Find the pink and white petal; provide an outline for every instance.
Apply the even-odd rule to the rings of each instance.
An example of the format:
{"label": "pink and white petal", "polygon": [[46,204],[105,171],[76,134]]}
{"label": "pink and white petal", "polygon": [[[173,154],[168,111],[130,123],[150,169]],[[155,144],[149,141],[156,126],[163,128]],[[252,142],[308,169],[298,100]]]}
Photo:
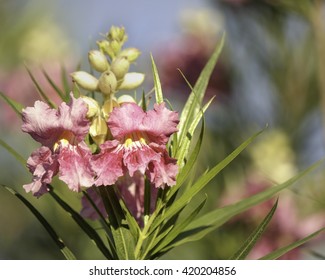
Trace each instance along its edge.
{"label": "pink and white petal", "polygon": [[58,163],[56,158],[56,154],[52,154],[51,150],[44,146],[34,151],[27,161],[27,165],[30,171],[33,175],[33,182],[29,184],[23,186],[26,192],[32,192],[34,196],[39,197],[48,191],[48,184],[50,184],[53,176],[55,176],[58,172]]}
{"label": "pink and white petal", "polygon": [[28,107],[22,110],[22,118],[23,122],[22,127],[22,131],[27,133],[31,135],[33,139],[39,142],[43,145],[48,147],[52,147],[57,140],[59,136],[62,132],[62,130],[59,126],[58,118],[56,114],[56,110],[49,107],[49,105],[44,102],[40,101],[36,101],[33,107]]}
{"label": "pink and white petal", "polygon": [[60,127],[62,127],[64,131],[69,131],[73,134],[76,139],[77,143],[83,140],[86,135],[89,131],[90,123],[86,116],[88,109],[87,105],[82,98],[77,98],[79,99],[74,98],[71,93],[71,100],[69,104],[63,103],[59,106],[57,113]]}
{"label": "pink and white petal", "polygon": [[143,111],[141,107],[136,104],[132,103],[127,103],[119,107],[115,107],[112,112],[108,120],[108,125],[112,134],[115,139],[121,140],[126,135],[138,131],[145,116],[145,112]]}
{"label": "pink and white petal", "polygon": [[159,160],[160,156],[159,154],[158,154],[151,148],[147,145],[139,144],[139,146],[132,147],[124,149],[123,162],[129,171],[130,176],[132,177],[134,173],[134,172],[139,171],[143,174],[144,174],[146,169],[151,161],[155,161]]}
{"label": "pink and white petal", "polygon": [[92,154],[89,148],[84,142],[80,142],[78,146],[70,145],[64,146],[59,148],[59,155],[58,159],[59,165],[59,178],[66,183],[71,190],[79,192],[81,189],[81,187],[91,187],[94,183],[94,172],[91,167],[91,162]]}
{"label": "pink and white petal", "polygon": [[178,169],[177,160],[173,158],[169,157],[167,151],[162,148],[161,149],[161,155],[160,160],[150,162],[146,173],[150,181],[154,184],[156,188],[164,188],[165,184],[169,186],[172,186],[176,184],[176,176],[178,172]]}
{"label": "pink and white petal", "polygon": [[[83,196],[81,200],[82,206],[80,213],[83,217],[95,220],[99,219],[99,215],[90,202],[86,196]],[[107,213],[102,199],[100,195],[98,193],[96,189],[98,187],[91,187],[86,190],[86,191],[88,195],[97,208],[100,212],[105,218],[107,217]]]}
{"label": "pink and white petal", "polygon": [[141,130],[146,132],[151,142],[154,142],[158,144],[166,144],[168,140],[170,135],[178,131],[177,127],[179,120],[178,113],[170,110],[165,107],[165,102],[160,104],[154,104],[154,110],[150,110],[146,112],[146,115],[140,128]]}
{"label": "pink and white petal", "polygon": [[97,186],[106,185],[111,185],[115,183],[119,177],[123,175],[122,160],[123,155],[123,151],[116,146],[120,143],[115,140],[111,141],[107,141],[100,146],[101,149],[100,153],[93,156],[91,163],[92,168],[96,174],[97,178],[94,184]]}

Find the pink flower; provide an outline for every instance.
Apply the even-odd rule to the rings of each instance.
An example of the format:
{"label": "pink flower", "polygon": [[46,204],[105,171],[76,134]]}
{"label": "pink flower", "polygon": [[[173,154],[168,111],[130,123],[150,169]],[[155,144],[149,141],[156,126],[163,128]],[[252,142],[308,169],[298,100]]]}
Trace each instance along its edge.
{"label": "pink flower", "polygon": [[23,121],[22,130],[30,134],[34,139],[42,144],[42,147],[33,152],[27,162],[28,167],[33,176],[33,182],[23,186],[27,192],[31,191],[35,196],[39,196],[48,191],[47,185],[51,183],[52,177],[59,173],[59,178],[66,183],[71,190],[80,191],[81,186],[90,187],[93,183],[93,179],[94,175],[90,165],[92,154],[85,142],[83,141],[89,130],[89,122],[86,117],[88,108],[82,99],[75,99],[71,93],[71,101],[69,104],[63,103],[56,109],[49,108],[49,105],[41,101],[36,101],[33,107],[28,107],[23,110]]}
{"label": "pink flower", "polygon": [[149,180],[154,184],[156,188],[165,186],[166,183],[169,187],[175,184],[175,178],[178,171],[178,167],[175,159],[169,157],[166,147],[168,141],[171,134],[177,131],[178,118],[178,114],[165,108],[165,104],[155,104],[153,110],[145,112],[137,105],[133,103],[126,103],[120,107],[114,108],[107,122],[114,140],[107,141],[100,146],[101,152],[93,157],[92,166],[97,175],[95,183],[97,186],[104,185],[111,185],[115,183],[119,177],[125,175],[127,171],[132,178],[136,170],[148,176]]}

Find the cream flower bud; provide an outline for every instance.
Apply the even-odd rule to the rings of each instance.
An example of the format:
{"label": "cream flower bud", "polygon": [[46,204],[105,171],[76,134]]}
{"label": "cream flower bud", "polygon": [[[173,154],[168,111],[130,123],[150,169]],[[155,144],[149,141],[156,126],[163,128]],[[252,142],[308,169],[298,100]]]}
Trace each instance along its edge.
{"label": "cream flower bud", "polygon": [[127,58],[127,60],[131,63],[137,60],[137,59],[140,55],[141,53],[138,49],[134,48],[127,48],[123,50],[122,50],[119,55],[119,56],[123,56]]}
{"label": "cream flower bud", "polygon": [[87,104],[88,108],[88,111],[86,117],[90,119],[91,118],[96,117],[100,115],[100,107],[97,101],[94,99],[90,97],[86,96],[82,96],[83,101]]}
{"label": "cream flower bud", "polygon": [[97,145],[104,143],[108,130],[106,121],[100,116],[97,116],[99,117],[94,118],[92,122],[90,127],[89,132],[92,138]]}
{"label": "cream flower bud", "polygon": [[118,80],[122,79],[124,76],[128,71],[130,66],[130,62],[128,61],[126,57],[117,57],[113,62],[111,66],[111,70],[115,75],[117,79]]}
{"label": "cream flower bud", "polygon": [[117,99],[117,103],[120,105],[124,103],[136,103],[136,102],[132,96],[128,95],[123,95],[121,96]]}
{"label": "cream flower bud", "polygon": [[111,71],[106,71],[104,72],[103,72],[99,79],[98,86],[100,91],[105,95],[109,95],[113,94],[116,90],[117,86],[117,80],[115,74]]}
{"label": "cream flower bud", "polygon": [[88,54],[88,58],[89,62],[93,69],[99,72],[103,72],[109,69],[109,64],[106,57],[101,51],[95,50],[90,50]]}
{"label": "cream flower bud", "polygon": [[90,74],[84,71],[78,71],[70,74],[74,82],[78,85],[84,89],[91,91],[94,91],[98,89],[98,82],[97,78],[96,78]]}
{"label": "cream flower bud", "polygon": [[120,90],[131,90],[136,88],[142,84],[144,80],[145,76],[143,73],[130,72],[125,75],[123,80],[119,87]]}
{"label": "cream flower bud", "polygon": [[117,40],[119,42],[123,43],[127,40],[127,36],[125,32],[125,28],[123,27],[112,26],[108,34],[107,33],[107,38],[110,40]]}
{"label": "cream flower bud", "polygon": [[110,98],[106,100],[105,101],[103,105],[101,111],[102,109],[102,114],[104,118],[105,119],[107,120],[110,114],[113,110],[113,108],[118,106],[119,105],[116,100],[115,98]]}
{"label": "cream flower bud", "polygon": [[114,55],[115,56],[120,52],[122,45],[121,47],[121,43],[116,40],[114,40],[110,42],[110,50]]}

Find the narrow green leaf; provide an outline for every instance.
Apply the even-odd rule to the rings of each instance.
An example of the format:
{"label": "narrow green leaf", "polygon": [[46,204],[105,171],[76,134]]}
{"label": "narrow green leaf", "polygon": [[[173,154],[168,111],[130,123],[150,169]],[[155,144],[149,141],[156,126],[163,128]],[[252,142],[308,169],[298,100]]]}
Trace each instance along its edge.
{"label": "narrow green leaf", "polygon": [[322,161],[319,161],[314,164],[294,177],[283,183],[268,189],[255,195],[240,201],[234,204],[229,205],[212,211],[196,219],[186,228],[184,232],[180,234],[179,239],[180,241],[176,243],[177,246],[185,243],[195,241],[200,239],[208,233],[214,230],[222,225],[228,221],[236,215],[241,213],[250,208],[271,198],[276,194],[286,188],[290,186],[309,172],[319,166]]}
{"label": "narrow green leaf", "polygon": [[0,145],[10,153],[13,157],[17,159],[17,161],[21,163],[24,168],[26,168],[26,160],[14,149],[10,146],[4,141],[1,138],[0,140]]}
{"label": "narrow green leaf", "polygon": [[264,260],[272,260],[277,259],[286,253],[304,244],[325,230],[325,227],[324,227],[319,230],[313,233],[302,239],[292,243],[284,247],[280,248],[261,258],[259,259]]}
{"label": "narrow green leaf", "polygon": [[61,79],[63,86],[65,94],[65,99],[68,99],[69,98],[69,94],[71,90],[70,87],[69,82],[67,78],[67,72],[65,67],[62,63],[61,68]]}
{"label": "narrow green leaf", "polygon": [[99,235],[98,234],[82,217],[63,200],[53,191],[53,187],[51,185],[49,193],[55,200],[64,210],[68,212],[73,219],[89,237],[97,246],[98,248],[103,254],[107,259],[113,259],[113,257],[111,253],[106,246]]}
{"label": "narrow green leaf", "polygon": [[182,111],[180,119],[178,135],[179,141],[180,142],[185,138],[188,130],[193,120],[198,113],[201,107],[202,101],[206,91],[210,77],[212,73],[220,54],[224,44],[225,38],[225,33],[223,35],[220,42],[202,71]]}
{"label": "narrow green leaf", "polygon": [[11,188],[7,186],[3,185],[0,185],[3,187],[12,194],[16,196],[33,214],[39,221],[43,226],[62,253],[65,257],[66,259],[71,260],[75,260],[76,258],[72,252],[70,250],[64,243],[61,238],[60,238],[52,227],[42,215],[30,202],[17,192]]}
{"label": "narrow green leaf", "polygon": [[123,223],[122,221],[126,219],[116,194],[113,186],[103,186],[99,189],[105,206],[111,226],[111,229],[113,236],[115,244],[116,252],[119,258],[125,260],[130,259],[134,259],[134,243],[133,236]]}
{"label": "narrow green leaf", "polygon": [[179,148],[177,151],[176,156],[178,165],[182,167],[187,156],[189,151],[189,147],[193,136],[195,131],[198,124],[202,118],[205,112],[212,102],[214,98],[213,96],[206,105],[199,112],[195,117],[192,122],[187,132],[186,137],[181,139],[179,143]]}
{"label": "narrow green leaf", "polygon": [[56,107],[54,103],[52,102],[36,80],[29,68],[25,65],[27,71],[35,86],[39,94],[43,99],[50,107],[54,108]]}
{"label": "narrow green leaf", "polygon": [[51,86],[58,95],[63,101],[67,102],[66,96],[63,92],[55,83],[50,77],[46,71],[44,70],[46,69],[42,69],[42,71],[45,77]]}
{"label": "narrow green leaf", "polygon": [[177,199],[166,212],[163,218],[165,219],[170,217],[174,215],[178,211],[190,202],[191,199],[201,190],[220,172],[246,148],[257,136],[263,132],[262,130],[249,138],[243,143],[238,147],[229,155],[209,171],[198,179],[191,188],[190,188]]}
{"label": "narrow green leaf", "polygon": [[4,100],[15,112],[18,116],[20,119],[22,115],[22,110],[24,107],[23,105],[15,101],[7,96],[2,92],[0,92],[0,95]]}
{"label": "narrow green leaf", "polygon": [[157,68],[152,55],[151,53],[150,57],[151,55],[152,68],[154,81],[155,91],[156,103],[160,104],[161,103],[163,102],[163,96],[161,84]]}
{"label": "narrow green leaf", "polygon": [[278,203],[278,199],[270,211],[259,226],[252,233],[244,243],[242,246],[230,259],[235,260],[242,260],[246,258],[249,253],[253,248],[257,242],[264,232],[267,226],[271,220],[276,210]]}
{"label": "narrow green leaf", "polygon": [[[207,199],[207,196],[205,196],[204,200],[187,216],[180,222],[177,223],[168,234],[157,247],[153,250],[152,254],[159,253],[157,252],[170,250],[174,246],[169,244],[184,230],[197,215],[201,210],[205,204]],[[159,239],[155,244],[154,245],[158,244]]]}

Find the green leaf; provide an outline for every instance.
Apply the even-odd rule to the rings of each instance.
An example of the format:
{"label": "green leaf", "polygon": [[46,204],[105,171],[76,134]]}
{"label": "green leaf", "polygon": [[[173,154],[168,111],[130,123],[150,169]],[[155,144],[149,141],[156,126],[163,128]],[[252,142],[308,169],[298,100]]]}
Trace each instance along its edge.
{"label": "green leaf", "polygon": [[245,199],[238,202],[212,211],[194,220],[179,237],[179,241],[176,245],[180,245],[188,242],[195,241],[200,239],[208,233],[214,230],[222,225],[228,221],[236,215],[241,213],[250,208],[271,198],[276,194],[286,188],[290,186],[304,176],[309,172],[319,166],[322,161],[319,161],[314,164],[297,175],[285,182],[268,189],[255,195]]}
{"label": "green leaf", "polygon": [[192,187],[191,187],[184,193],[172,204],[170,208],[169,207],[162,218],[155,222],[160,224],[164,219],[168,219],[170,217],[174,215],[182,208],[187,205],[196,194],[200,191],[219,173],[247,147],[257,136],[263,132],[262,130],[249,138],[232,152],[232,153],[205,174],[200,177],[194,184]]}
{"label": "green leaf", "polygon": [[278,199],[270,211],[259,226],[252,233],[244,243],[242,246],[230,259],[235,260],[242,260],[246,258],[249,253],[253,248],[257,242],[264,232],[267,226],[271,220],[276,210],[278,203]]}
{"label": "green leaf", "polygon": [[[167,251],[174,247],[173,244],[170,245],[175,238],[184,230],[197,215],[201,210],[205,204],[206,200],[207,200],[207,196],[205,196],[205,197],[201,203],[188,215],[180,222],[177,223],[168,234],[157,247],[153,250],[152,254],[158,253],[160,252]],[[154,245],[158,244],[158,242],[157,241]]]}
{"label": "green leaf", "polygon": [[201,104],[207,88],[209,80],[223,47],[225,39],[225,33],[223,35],[220,42],[202,71],[184,107],[180,118],[180,122],[178,127],[179,129],[178,133],[179,143],[188,136],[187,135],[188,130],[191,125],[193,120],[201,109]]}
{"label": "green leaf", "polygon": [[151,55],[152,68],[154,81],[155,91],[156,103],[160,104],[161,103],[163,102],[163,96],[161,84],[157,68],[152,55],[151,53],[150,57]]}
{"label": "green leaf", "polygon": [[64,243],[61,238],[60,238],[52,227],[42,215],[30,202],[17,192],[11,188],[7,186],[3,185],[0,185],[3,187],[12,194],[16,196],[33,214],[39,221],[43,226],[62,253],[65,257],[66,259],[71,260],[75,260],[76,258],[72,252],[70,250]]}
{"label": "green leaf", "polygon": [[98,248],[103,254],[107,259],[113,259],[113,257],[111,253],[105,245],[104,243],[96,231],[84,220],[82,216],[81,216],[64,201],[53,191],[53,187],[51,185],[49,193],[55,200],[64,210],[68,212],[73,219],[89,237],[97,246]]}
{"label": "green leaf", "polygon": [[118,198],[116,194],[113,186],[100,186],[99,190],[105,206],[111,226],[111,231],[114,239],[116,252],[119,259],[127,260],[128,259],[134,259],[134,251],[135,241],[133,236],[130,232],[126,225],[122,221],[126,219]]}
{"label": "green leaf", "polygon": [[214,98],[213,96],[206,105],[199,112],[195,117],[192,122],[187,132],[187,133],[186,137],[181,139],[179,143],[179,148],[177,151],[176,156],[178,165],[182,167],[184,163],[184,159],[186,159],[189,149],[190,144],[195,130],[197,126],[204,114],[207,109],[210,105]]}
{"label": "green leaf", "polygon": [[46,69],[42,69],[42,71],[45,77],[54,90],[63,101],[68,102],[67,97],[64,92],[60,89],[50,77],[46,71],[44,70]]}
{"label": "green leaf", "polygon": [[0,95],[4,100],[15,112],[18,116],[20,119],[22,116],[22,110],[24,107],[23,105],[15,101],[7,96],[2,92],[0,92]]}
{"label": "green leaf", "polygon": [[65,65],[61,65],[61,78],[65,94],[66,98],[69,98],[69,94],[71,90],[70,87],[69,82],[67,78],[68,75],[67,74],[66,68],[63,66]]}
{"label": "green leaf", "polygon": [[26,168],[26,160],[14,149],[10,146],[4,141],[1,138],[0,140],[0,145],[4,148],[13,156],[17,159],[17,161],[21,163],[24,168]]}
{"label": "green leaf", "polygon": [[25,65],[27,71],[35,86],[40,96],[50,107],[54,108],[56,107],[54,103],[52,102],[36,80],[29,68]]}
{"label": "green leaf", "polygon": [[286,246],[276,250],[265,256],[259,259],[264,260],[272,260],[277,259],[286,253],[302,245],[318,235],[319,234],[325,230],[325,227],[324,227],[319,230],[313,233],[302,239],[292,243]]}

